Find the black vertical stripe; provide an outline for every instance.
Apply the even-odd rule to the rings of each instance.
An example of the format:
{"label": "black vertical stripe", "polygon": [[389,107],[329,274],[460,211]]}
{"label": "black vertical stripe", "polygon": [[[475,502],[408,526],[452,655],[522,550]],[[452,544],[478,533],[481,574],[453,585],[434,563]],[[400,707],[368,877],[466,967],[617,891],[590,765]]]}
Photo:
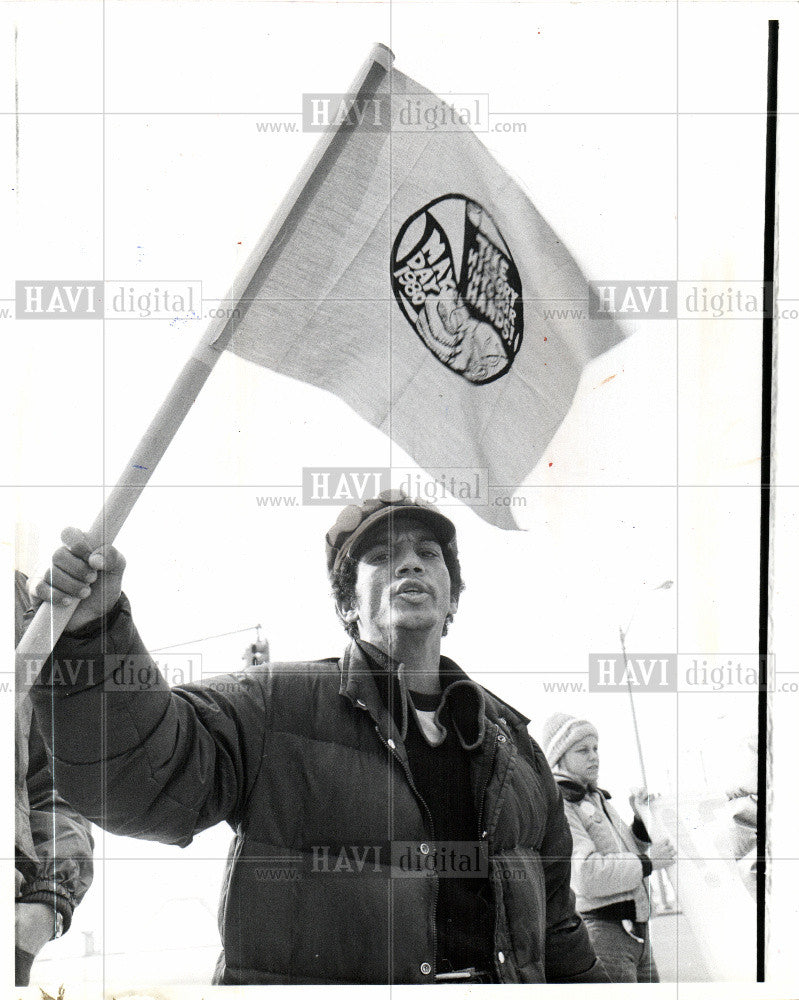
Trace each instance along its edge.
{"label": "black vertical stripe", "polygon": [[770,20],[768,34],[766,130],[763,282],[761,457],[759,637],[758,748],[757,860],[756,864],[757,982],[765,982],[766,850],[766,821],[768,714],[769,591],[770,522],[772,501],[771,490],[772,404],[774,347],[773,339],[774,274],[776,226],[776,170],[778,51],[779,20]]}

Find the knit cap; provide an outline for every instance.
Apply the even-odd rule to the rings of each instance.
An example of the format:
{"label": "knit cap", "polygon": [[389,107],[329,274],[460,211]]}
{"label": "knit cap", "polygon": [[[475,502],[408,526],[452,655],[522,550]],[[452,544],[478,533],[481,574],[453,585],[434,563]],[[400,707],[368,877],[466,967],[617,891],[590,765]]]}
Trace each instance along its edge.
{"label": "knit cap", "polygon": [[581,720],[564,713],[556,713],[549,717],[544,725],[542,736],[543,748],[550,767],[554,768],[560,758],[572,747],[586,737],[591,736],[598,739],[598,732],[591,722],[585,720]]}

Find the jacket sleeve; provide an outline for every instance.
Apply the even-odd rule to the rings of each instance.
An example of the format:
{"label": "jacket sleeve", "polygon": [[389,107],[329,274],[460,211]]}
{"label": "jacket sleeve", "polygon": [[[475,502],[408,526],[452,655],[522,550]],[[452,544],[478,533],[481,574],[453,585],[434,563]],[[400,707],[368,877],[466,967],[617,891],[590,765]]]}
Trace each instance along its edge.
{"label": "jacket sleeve", "polygon": [[651,837],[643,820],[636,814],[630,828],[631,832],[641,850],[647,850],[651,845]]}
{"label": "jacket sleeve", "polygon": [[540,776],[548,807],[547,825],[541,851],[546,897],[546,922],[545,967],[547,983],[610,982],[609,978],[596,957],[585,926],[575,908],[575,897],[570,887],[572,837],[564,813],[563,802],[543,753],[533,740],[534,762]]}
{"label": "jacket sleeve", "polygon": [[84,816],[112,833],[186,846],[196,833],[226,819],[234,825],[252,787],[261,758],[265,733],[263,689],[256,676],[233,675],[171,689],[142,645],[132,620],[129,605],[124,595],[106,619],[60,639],[31,692],[37,719],[51,750],[55,786]]}
{"label": "jacket sleeve", "polygon": [[566,802],[565,809],[572,837],[572,884],[579,895],[594,898],[612,895],[633,890],[639,886],[643,877],[651,873],[651,863],[649,859],[632,852],[601,853],[583,824],[576,804]]}
{"label": "jacket sleeve", "polygon": [[42,736],[34,720],[30,727],[27,784],[30,807],[29,821],[32,838],[38,860],[35,875],[23,883],[17,901],[30,903],[41,902],[52,906],[63,915],[65,932],[69,927],[74,908],[81,901],[91,884],[93,875],[93,840],[90,833],[90,824],[65,801],[55,788]]}

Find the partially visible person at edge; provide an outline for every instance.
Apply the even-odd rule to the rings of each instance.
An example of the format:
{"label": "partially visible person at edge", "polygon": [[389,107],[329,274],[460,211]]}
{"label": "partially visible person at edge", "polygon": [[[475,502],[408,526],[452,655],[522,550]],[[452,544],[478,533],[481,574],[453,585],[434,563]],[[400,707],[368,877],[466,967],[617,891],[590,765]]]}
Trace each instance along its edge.
{"label": "partially visible person at edge", "polygon": [[[187,846],[197,833],[223,820],[235,829],[219,912],[223,949],[213,980],[222,984],[419,984],[453,981],[519,983],[608,981],[593,952],[569,887],[571,840],[558,791],[541,750],[529,737],[525,717],[469,678],[456,663],[440,654],[441,639],[457,610],[462,584],[453,523],[434,507],[388,490],[374,499],[344,508],[326,537],[327,565],[338,615],[351,639],[343,657],[303,663],[273,664],[170,690],[145,652],[120,589],[124,560],[114,549],[92,552],[82,532],[66,528],[50,574],[35,589],[41,600],[80,600],[67,635],[58,643],[53,657],[87,661],[83,675],[66,687],[53,682],[52,664],[46,664],[32,694],[41,725],[54,733],[57,784],[94,821],[116,833]],[[118,657],[136,657],[142,692],[117,689],[111,674]],[[97,677],[103,644],[114,653]]]}
{"label": "partially visible person at edge", "polygon": [[[46,943],[68,930],[74,910],[90,886],[93,875],[93,843],[88,822],[71,808],[55,790],[43,739],[32,716],[31,700],[26,700],[17,711],[15,721],[15,986],[29,986],[33,962]],[[19,642],[33,613],[27,589],[27,577],[15,570],[15,646]]]}
{"label": "partially visible person at edge", "polygon": [[639,812],[648,799],[642,791],[632,794],[629,801],[635,816],[632,826],[625,824],[609,801],[610,794],[597,786],[599,769],[598,732],[590,722],[559,712],[546,721],[543,736],[545,752],[564,800],[566,814],[573,838],[571,884],[576,893],[578,909],[587,927],[594,949],[613,983],[643,983],[660,982],[652,953],[649,932],[650,903],[647,880],[653,871],[671,866],[675,860],[675,850],[667,838],[652,842]]}
{"label": "partially visible person at edge", "polygon": [[739,873],[752,898],[756,898],[757,888],[757,833],[758,777],[757,773],[758,753],[757,736],[752,736],[746,740],[746,762],[740,777],[740,783],[726,792],[730,805],[731,830],[733,851]]}

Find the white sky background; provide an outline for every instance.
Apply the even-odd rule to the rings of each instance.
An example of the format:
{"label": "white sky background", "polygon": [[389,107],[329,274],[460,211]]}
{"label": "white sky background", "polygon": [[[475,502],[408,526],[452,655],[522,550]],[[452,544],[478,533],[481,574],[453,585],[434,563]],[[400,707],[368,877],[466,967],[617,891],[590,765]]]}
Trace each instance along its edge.
{"label": "white sky background", "polygon": [[[638,3],[136,3],[62,3],[7,4],[7,23],[18,27],[19,177],[1,196],[19,235],[0,298],[12,298],[15,278],[202,280],[206,309],[224,294],[316,140],[314,135],[258,132],[256,121],[297,122],[302,92],[345,90],[375,40],[391,45],[398,68],[437,93],[488,93],[492,122],[525,121],[527,133],[481,134],[488,148],[525,189],[592,278],[757,281],[761,278],[766,21],[781,16],[784,61],[796,53],[796,8],[788,3],[681,4]],[[627,650],[740,655],[757,652],[760,322],[696,320],[677,323],[641,322],[632,337],[587,369],[575,407],[521,492],[528,505],[516,511],[523,532],[503,533],[454,504],[467,591],[444,651],[485,684],[532,718],[535,735],[552,710],[590,716],[601,729],[602,782],[622,801],[638,776],[627,696],[545,694],[543,681],[581,679],[589,651],[616,652],[619,626],[631,620]],[[301,466],[410,466],[412,461],[337,399],[225,355],[118,539],[129,565],[125,586],[144,640],[154,648],[262,623],[275,659],[312,658],[340,653],[345,637],[333,614],[324,567],[323,537],[336,509],[258,507],[257,496],[300,496]],[[54,547],[63,524],[87,526],[203,329],[203,322],[117,321],[90,324],[0,320],[15,363],[16,434],[0,480],[11,521],[17,519],[17,565],[28,572]],[[755,696],[719,694],[636,699],[651,788],[668,793],[714,796],[736,782],[745,737],[755,730]],[[131,876],[123,890],[113,888],[115,865],[107,867],[106,924],[111,935],[122,895],[129,925],[145,922],[154,905]],[[183,649],[210,672],[237,668],[247,635]],[[0,99],[13,178],[13,47],[8,47]],[[180,857],[178,851],[105,837],[105,851],[124,857]],[[199,838],[195,857],[222,857],[229,836],[221,829]],[[781,84],[781,111],[797,112],[795,66]],[[216,899],[219,862],[210,863],[206,898]],[[668,578],[677,582],[669,592],[651,590]]]}

